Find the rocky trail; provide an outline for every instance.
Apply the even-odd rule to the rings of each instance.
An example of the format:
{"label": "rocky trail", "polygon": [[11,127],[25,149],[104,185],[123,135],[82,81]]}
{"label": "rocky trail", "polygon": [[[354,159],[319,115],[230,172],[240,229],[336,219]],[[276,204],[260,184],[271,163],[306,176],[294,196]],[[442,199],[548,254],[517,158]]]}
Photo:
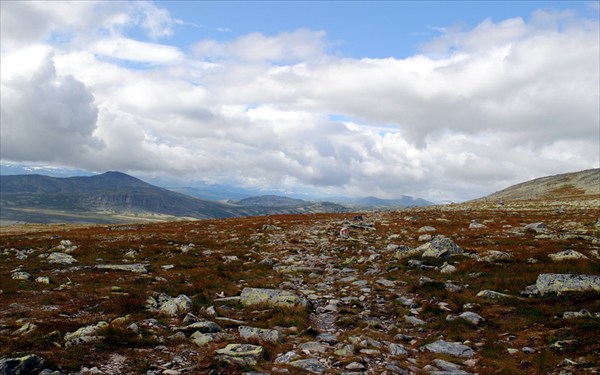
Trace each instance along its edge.
{"label": "rocky trail", "polygon": [[596,374],[600,369],[600,200],[582,202],[525,202],[501,205],[485,203],[418,208],[399,211],[352,214],[291,215],[140,225],[74,227],[64,226],[3,229],[0,240],[0,374],[434,374]]}

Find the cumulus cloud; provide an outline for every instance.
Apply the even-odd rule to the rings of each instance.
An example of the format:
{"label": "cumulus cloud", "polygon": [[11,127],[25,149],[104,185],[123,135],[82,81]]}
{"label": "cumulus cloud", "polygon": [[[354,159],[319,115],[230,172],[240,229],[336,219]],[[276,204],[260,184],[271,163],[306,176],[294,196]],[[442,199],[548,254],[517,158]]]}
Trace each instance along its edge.
{"label": "cumulus cloud", "polygon": [[[353,59],[330,55],[326,32],[303,29],[272,35],[253,33],[229,41],[199,40],[189,52],[156,40],[171,36],[179,22],[153,4],[136,3],[105,10],[103,19],[113,20],[109,30],[100,24],[88,44],[50,44],[48,35],[78,29],[61,16],[42,12],[39,3],[25,6],[33,18],[38,11],[47,18],[30,36],[7,35],[10,40],[45,43],[43,47],[10,47],[2,51],[2,160],[50,162],[97,171],[115,170],[254,185],[316,191],[323,194],[375,195],[390,198],[405,194],[440,200],[473,198],[533,177],[599,166],[599,47],[598,22],[577,19],[573,14],[538,12],[528,21],[518,18],[496,22],[487,19],[471,30],[447,29],[444,35],[423,47],[423,53],[405,58]],[[153,42],[135,39],[125,33],[132,26],[143,30]],[[130,63],[145,63],[143,70]],[[13,5],[5,12],[17,12]]]}
{"label": "cumulus cloud", "polygon": [[1,146],[3,158],[18,161],[47,161],[68,163],[91,150],[103,147],[102,141],[94,136],[98,111],[93,96],[83,83],[68,75],[58,76],[55,69],[51,54],[45,47],[31,47],[2,60],[3,72],[1,91],[2,109]]}

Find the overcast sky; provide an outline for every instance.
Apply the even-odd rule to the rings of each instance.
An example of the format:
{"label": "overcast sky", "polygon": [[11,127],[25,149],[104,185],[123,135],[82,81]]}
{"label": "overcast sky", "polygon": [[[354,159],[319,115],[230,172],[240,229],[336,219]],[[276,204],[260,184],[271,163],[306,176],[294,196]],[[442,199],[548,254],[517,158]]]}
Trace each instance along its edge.
{"label": "overcast sky", "polygon": [[95,171],[119,170],[140,177],[157,177],[181,181],[203,181],[326,195],[396,197],[406,194],[437,201],[475,198],[532,178],[598,167],[600,163],[600,101],[599,2],[406,2],[111,2],[2,1],[1,6],[1,164]]}

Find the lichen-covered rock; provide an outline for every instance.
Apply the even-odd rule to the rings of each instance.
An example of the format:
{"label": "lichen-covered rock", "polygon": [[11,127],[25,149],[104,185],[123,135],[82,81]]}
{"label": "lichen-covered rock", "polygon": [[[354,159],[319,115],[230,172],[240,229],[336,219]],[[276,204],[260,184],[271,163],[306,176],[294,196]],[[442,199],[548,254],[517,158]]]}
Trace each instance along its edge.
{"label": "lichen-covered rock", "polygon": [[429,242],[418,247],[417,249],[422,253],[422,257],[439,258],[444,258],[456,255],[462,254],[463,250],[459,247],[450,239],[446,237],[442,236],[436,236]]}
{"label": "lichen-covered rock", "polygon": [[95,268],[101,270],[109,270],[124,271],[136,273],[146,273],[148,272],[146,268],[147,264],[103,264],[101,265],[96,265]]}
{"label": "lichen-covered rock", "polygon": [[186,295],[182,294],[174,298],[168,296],[163,294],[158,298],[159,311],[167,315],[174,316],[186,313],[190,311],[192,306],[192,302],[190,298]]}
{"label": "lichen-covered rock", "polygon": [[241,338],[246,339],[256,339],[272,343],[278,343],[283,342],[283,338],[282,334],[278,331],[273,329],[264,329],[246,326],[239,326],[238,329]]}
{"label": "lichen-covered rock", "polygon": [[49,263],[65,265],[68,265],[79,262],[72,256],[61,252],[52,252],[47,258],[47,259]]}
{"label": "lichen-covered rock", "polygon": [[311,373],[323,373],[327,371],[326,367],[322,364],[315,358],[310,358],[308,359],[297,360],[290,363],[294,367],[300,368]]}
{"label": "lichen-covered rock", "polygon": [[448,315],[446,319],[446,321],[452,321],[456,319],[462,319],[474,325],[477,325],[482,322],[486,320],[478,314],[473,312],[467,311],[468,312],[464,312],[457,316],[453,315]]}
{"label": "lichen-covered rock", "polygon": [[44,360],[38,356],[34,354],[30,354],[22,357],[14,358],[5,357],[0,359],[0,374],[5,375],[20,375],[37,374],[44,369]]}
{"label": "lichen-covered rock", "polygon": [[489,250],[484,253],[483,256],[477,259],[480,262],[503,262],[512,260],[512,255],[506,252],[494,250]]}
{"label": "lichen-covered rock", "polygon": [[228,344],[225,348],[216,350],[219,359],[226,362],[241,366],[251,365],[252,366],[257,364],[258,360],[264,356],[265,352],[262,346],[247,344]]}
{"label": "lichen-covered rock", "polygon": [[542,222],[534,222],[536,223],[532,223],[525,226],[525,230],[537,233],[547,233],[548,229],[546,225]]}
{"label": "lichen-covered rock", "polygon": [[581,253],[573,250],[565,250],[557,253],[549,254],[548,257],[555,262],[563,261],[568,260],[574,260],[589,259],[588,257]]}
{"label": "lichen-covered rock", "polygon": [[199,331],[194,333],[190,336],[191,341],[198,346],[203,346],[211,342],[215,341],[215,335],[212,333],[203,333]]}
{"label": "lichen-covered rock", "polygon": [[490,290],[482,290],[475,295],[478,297],[488,299],[499,299],[514,298],[513,296],[506,294]]}
{"label": "lichen-covered rock", "polygon": [[247,306],[259,304],[264,304],[276,306],[290,307],[295,306],[306,306],[307,302],[305,298],[302,297],[285,290],[275,289],[251,288],[244,288],[240,296],[240,301],[242,304]]}
{"label": "lichen-covered rock", "polygon": [[21,271],[16,271],[11,274],[11,278],[15,280],[23,280],[28,281],[33,279],[33,276],[27,272]]}
{"label": "lichen-covered rock", "polygon": [[540,274],[536,281],[536,287],[540,294],[555,293],[560,294],[566,292],[584,292],[591,291],[600,293],[600,276],[594,275],[559,274],[552,274]]}
{"label": "lichen-covered rock", "polygon": [[592,314],[588,311],[584,309],[583,309],[579,311],[567,311],[563,313],[563,319],[574,319],[579,318],[592,317]]}
{"label": "lichen-covered rock", "polygon": [[471,358],[475,355],[473,349],[467,346],[457,342],[447,342],[443,340],[439,340],[424,346],[426,350],[436,353],[446,354],[458,357],[465,358]]}
{"label": "lichen-covered rock", "polygon": [[34,324],[30,322],[25,322],[19,329],[12,333],[15,336],[25,336],[30,334],[37,330],[37,325]]}
{"label": "lichen-covered rock", "polygon": [[64,341],[68,342],[74,340],[84,337],[94,336],[103,328],[107,327],[109,324],[105,321],[101,321],[96,324],[91,325],[79,328],[76,332],[69,332],[64,335]]}

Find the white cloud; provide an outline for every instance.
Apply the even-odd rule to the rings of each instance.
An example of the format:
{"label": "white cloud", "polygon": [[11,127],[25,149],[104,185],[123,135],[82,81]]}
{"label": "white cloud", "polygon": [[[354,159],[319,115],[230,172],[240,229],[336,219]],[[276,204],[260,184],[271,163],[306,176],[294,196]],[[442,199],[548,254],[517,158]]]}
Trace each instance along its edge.
{"label": "white cloud", "polygon": [[199,57],[217,60],[222,59],[235,59],[247,62],[261,62],[265,61],[274,62],[290,62],[308,60],[322,56],[327,46],[324,31],[314,31],[306,29],[300,29],[293,32],[284,32],[276,36],[266,36],[260,33],[252,33],[241,37],[229,43],[219,43],[213,40],[205,40],[198,43],[194,46],[194,51]]}
{"label": "white cloud", "polygon": [[141,42],[132,39],[122,38],[112,38],[110,39],[102,39],[95,43],[90,47],[90,51],[99,55],[124,60],[146,63],[162,64],[175,62],[182,59],[183,55],[178,48],[160,44]]}
{"label": "white cloud", "polygon": [[[127,27],[142,27],[151,38],[170,37],[174,29],[169,15],[149,4],[107,11],[103,19],[113,19],[110,33],[100,24],[88,43],[63,45],[48,42],[48,35],[78,29],[52,12],[40,29],[19,40],[29,46],[2,49],[2,160],[51,162],[84,169],[136,171],[140,173],[163,173],[190,179],[224,180],[297,189],[311,189],[326,193],[393,197],[406,194],[441,200],[473,198],[537,176],[593,167],[599,165],[599,46],[598,25],[567,14],[536,13],[530,22],[515,18],[496,23],[487,19],[471,30],[447,30],[447,34],[427,45],[422,54],[402,59],[353,59],[327,55],[328,42],[323,31],[299,30],[271,36],[254,33],[224,43],[208,40],[198,42],[190,55],[169,44],[143,42],[126,35]],[[147,64],[144,69],[133,69],[131,62]],[[42,11],[30,4],[27,15]],[[43,140],[32,139],[31,134],[43,134]]]}

